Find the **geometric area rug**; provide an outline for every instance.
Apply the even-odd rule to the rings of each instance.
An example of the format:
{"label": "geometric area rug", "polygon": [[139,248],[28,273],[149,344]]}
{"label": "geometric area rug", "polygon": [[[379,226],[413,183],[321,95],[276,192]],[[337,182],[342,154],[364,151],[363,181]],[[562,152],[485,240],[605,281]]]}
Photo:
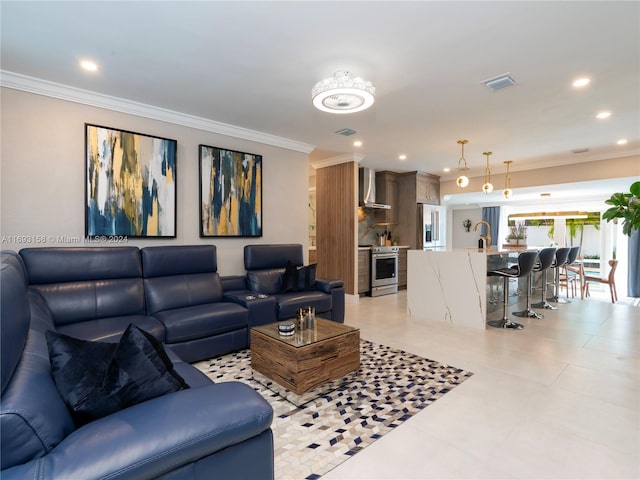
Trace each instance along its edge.
{"label": "geometric area rug", "polygon": [[273,423],[275,478],[279,480],[313,480],[319,478],[428,406],[473,375],[472,373],[403,351],[361,340],[361,368],[342,379],[329,388],[325,386],[305,404],[299,407],[286,400],[282,395],[253,379],[249,349],[193,364],[215,382],[236,380],[249,384],[271,404],[274,410]]}

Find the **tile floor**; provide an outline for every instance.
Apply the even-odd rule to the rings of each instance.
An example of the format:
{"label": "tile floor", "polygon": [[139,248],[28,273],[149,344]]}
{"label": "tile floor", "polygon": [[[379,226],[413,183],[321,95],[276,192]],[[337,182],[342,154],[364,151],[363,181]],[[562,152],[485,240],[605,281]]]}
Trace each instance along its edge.
{"label": "tile floor", "polygon": [[472,371],[474,376],[418,415],[324,476],[323,480],[378,479],[640,479],[640,308],[627,304],[612,305],[606,298],[575,299],[556,311],[544,311],[545,318],[540,320],[516,319],[526,326],[522,331],[491,329],[479,331],[411,318],[406,313],[406,290],[396,295],[368,298],[347,305],[347,323],[361,328],[361,337]]}

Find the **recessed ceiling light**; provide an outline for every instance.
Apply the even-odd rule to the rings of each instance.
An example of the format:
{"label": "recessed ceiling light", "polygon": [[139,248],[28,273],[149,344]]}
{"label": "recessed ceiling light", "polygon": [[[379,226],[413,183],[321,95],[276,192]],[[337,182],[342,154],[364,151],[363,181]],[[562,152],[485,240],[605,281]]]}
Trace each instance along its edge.
{"label": "recessed ceiling light", "polygon": [[398,156],[399,160],[406,160],[407,156],[403,154],[402,154]]}
{"label": "recessed ceiling light", "polygon": [[589,84],[590,83],[590,79],[585,77],[577,79],[573,82],[573,86],[578,88],[583,87]]}
{"label": "recessed ceiling light", "polygon": [[611,116],[611,112],[605,111],[601,111],[603,112],[599,112],[596,116],[596,118],[601,119],[605,119],[610,117]]}
{"label": "recessed ceiling light", "polygon": [[442,170],[445,172],[450,172],[450,168],[448,167],[446,167]]}
{"label": "recessed ceiling light", "polygon": [[356,147],[361,147],[363,143],[362,141],[356,140],[358,141],[354,141],[353,144]]}
{"label": "recessed ceiling light", "polygon": [[627,139],[620,139],[616,142],[617,144],[618,145],[624,145],[628,143]]}
{"label": "recessed ceiling light", "polygon": [[95,62],[88,60],[83,60],[80,62],[80,66],[85,70],[89,71],[94,72],[98,70],[98,66]]}
{"label": "recessed ceiling light", "polygon": [[541,193],[540,196],[543,197],[551,197],[551,193]]}

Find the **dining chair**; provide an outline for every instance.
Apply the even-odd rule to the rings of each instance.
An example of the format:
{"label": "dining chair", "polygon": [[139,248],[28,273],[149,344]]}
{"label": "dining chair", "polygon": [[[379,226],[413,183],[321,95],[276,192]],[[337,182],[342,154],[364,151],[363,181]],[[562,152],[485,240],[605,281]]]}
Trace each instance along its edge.
{"label": "dining chair", "polygon": [[618,264],[618,260],[611,259],[608,263],[610,267],[609,273],[607,278],[603,278],[592,276],[586,275],[584,276],[585,288],[585,296],[590,296],[589,287],[589,282],[596,282],[605,284],[609,285],[612,303],[616,302],[618,298],[615,283],[615,272]]}

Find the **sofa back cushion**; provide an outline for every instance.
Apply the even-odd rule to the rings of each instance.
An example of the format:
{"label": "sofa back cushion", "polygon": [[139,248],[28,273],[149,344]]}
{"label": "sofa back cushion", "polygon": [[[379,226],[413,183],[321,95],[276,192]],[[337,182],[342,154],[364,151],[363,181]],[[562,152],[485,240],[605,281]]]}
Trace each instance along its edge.
{"label": "sofa back cushion", "polygon": [[303,249],[301,244],[268,244],[264,245],[248,245],[244,247],[244,263],[246,271],[279,268],[284,269],[289,262],[296,266],[303,265]]}
{"label": "sofa back cushion", "polygon": [[0,339],[0,352],[1,356],[0,365],[1,391],[4,392],[5,388],[9,382],[21,357],[26,341],[29,328],[30,318],[29,305],[27,297],[27,288],[24,275],[20,263],[16,261],[15,253],[2,252],[0,267],[0,324],[2,328]]}
{"label": "sofa back cushion", "polygon": [[285,269],[281,268],[275,268],[273,269],[267,269],[251,271],[247,271],[247,283],[250,291],[268,294],[274,294],[282,292],[283,278]]}
{"label": "sofa back cushion", "polygon": [[52,313],[56,325],[63,325],[102,318],[131,315],[141,315],[145,313],[143,278],[139,250],[135,247],[97,247],[53,248],[26,248],[19,252],[25,264],[31,288],[37,290],[46,301]]}
{"label": "sofa back cushion", "polygon": [[192,246],[146,247],[141,250],[144,280],[144,288],[148,313],[152,315],[156,312],[222,301],[223,295],[223,290],[217,271],[216,247],[212,245]]}
{"label": "sofa back cushion", "polygon": [[2,396],[0,402],[0,449],[1,470],[44,456],[75,428],[70,415],[56,387],[51,375],[48,353],[43,330],[51,327],[51,320],[40,302],[40,297],[28,293],[24,275],[14,258],[8,260],[3,253],[0,272],[1,296],[0,310],[1,320],[0,324],[2,384]]}

